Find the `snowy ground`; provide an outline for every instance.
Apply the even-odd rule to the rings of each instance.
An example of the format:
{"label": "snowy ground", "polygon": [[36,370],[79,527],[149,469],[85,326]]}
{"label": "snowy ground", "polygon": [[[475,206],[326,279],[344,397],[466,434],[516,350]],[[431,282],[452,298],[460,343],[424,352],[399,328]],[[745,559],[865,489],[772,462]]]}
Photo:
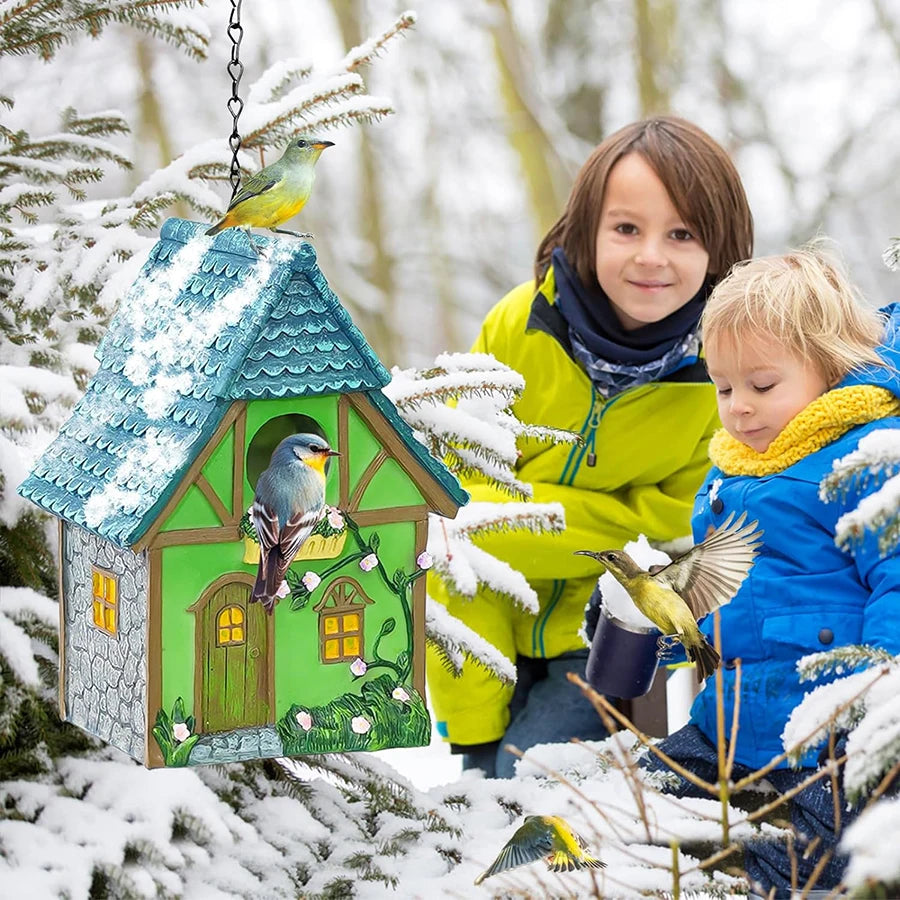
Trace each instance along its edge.
{"label": "snowy ground", "polygon": [[462,773],[461,755],[450,755],[449,743],[444,742],[433,730],[431,746],[418,748],[404,748],[379,751],[372,754],[386,762],[421,790],[426,791],[432,787],[457,781]]}

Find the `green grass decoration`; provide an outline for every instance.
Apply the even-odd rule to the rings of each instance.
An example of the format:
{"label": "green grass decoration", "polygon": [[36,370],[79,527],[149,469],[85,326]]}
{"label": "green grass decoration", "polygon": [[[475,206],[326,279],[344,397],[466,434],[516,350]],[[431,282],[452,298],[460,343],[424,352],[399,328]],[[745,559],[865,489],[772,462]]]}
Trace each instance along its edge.
{"label": "green grass decoration", "polygon": [[[413,688],[399,685],[394,677],[385,674],[363,684],[361,694],[347,693],[322,706],[311,707],[294,704],[276,725],[286,756],[334,752],[371,751],[395,747],[423,746],[429,742],[431,724],[424,702]],[[298,721],[298,714],[310,723],[306,730]],[[354,721],[358,730],[368,724],[368,730],[362,733],[354,729]]]}
{"label": "green grass decoration", "polygon": [[[159,710],[152,732],[162,753],[166,766],[177,767],[187,765],[191,750],[200,738],[194,731],[195,720],[193,715],[185,717],[184,712],[184,704],[182,698],[178,696],[173,707],[173,713],[171,717],[163,709]],[[181,735],[185,735],[182,740],[176,735],[176,731]]]}

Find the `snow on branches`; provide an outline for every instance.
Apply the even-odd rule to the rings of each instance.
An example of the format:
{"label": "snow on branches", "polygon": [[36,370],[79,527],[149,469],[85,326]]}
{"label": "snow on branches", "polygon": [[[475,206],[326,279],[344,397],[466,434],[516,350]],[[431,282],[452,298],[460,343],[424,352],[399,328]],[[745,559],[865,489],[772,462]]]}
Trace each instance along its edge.
{"label": "snow on branches", "polygon": [[478,477],[501,487],[518,500],[532,497],[532,487],[516,478],[515,466],[519,456],[517,438],[573,443],[579,440],[578,435],[567,431],[523,423],[516,418],[510,408],[525,388],[525,381],[521,375],[487,354],[471,353],[446,353],[438,356],[433,366],[427,369],[393,369],[393,381],[383,390],[397,407],[400,413],[435,457],[443,460],[456,474],[465,478]]}
{"label": "snow on branches", "polygon": [[862,646],[849,646],[804,657],[797,665],[801,680],[811,680],[830,673],[847,674],[829,683],[815,687],[793,711],[782,736],[783,743],[793,759],[798,759],[807,747],[821,745],[832,731],[849,733],[846,746],[847,762],[844,777],[845,790],[852,800],[861,797],[900,760],[900,659],[878,648]]}

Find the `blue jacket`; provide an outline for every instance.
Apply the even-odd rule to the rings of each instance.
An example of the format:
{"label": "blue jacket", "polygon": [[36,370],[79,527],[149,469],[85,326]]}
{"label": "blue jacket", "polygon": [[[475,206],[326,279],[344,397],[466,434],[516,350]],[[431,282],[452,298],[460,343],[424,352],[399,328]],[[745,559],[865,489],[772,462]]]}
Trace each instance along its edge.
{"label": "blue jacket", "polygon": [[[816,683],[799,683],[795,663],[806,654],[864,642],[900,654],[900,553],[880,557],[876,537],[867,531],[862,545],[847,553],[834,544],[835,527],[840,515],[856,507],[862,495],[852,490],[838,501],[825,503],[819,498],[819,485],[835,461],[855,450],[861,438],[875,430],[900,428],[900,418],[891,417],[855,427],[841,437],[776,474],[761,476],[727,475],[714,466],[697,495],[692,523],[695,541],[703,540],[710,526],[718,526],[732,513],[747,512],[749,522],[756,519],[765,532],[760,554],[736,597],[721,609],[721,622],[726,734],[731,730],[735,669],[727,664],[741,658],[740,719],[735,760],[757,769],[784,750],[780,737],[791,712]],[[881,355],[890,366],[878,369],[871,367],[851,373],[838,387],[867,384],[885,387],[900,397],[900,303],[883,310],[890,316]],[[711,677],[693,704],[691,721],[716,743],[715,681]],[[713,617],[708,615],[701,627],[712,641]],[[817,752],[811,750],[802,758],[802,765],[815,765]]]}

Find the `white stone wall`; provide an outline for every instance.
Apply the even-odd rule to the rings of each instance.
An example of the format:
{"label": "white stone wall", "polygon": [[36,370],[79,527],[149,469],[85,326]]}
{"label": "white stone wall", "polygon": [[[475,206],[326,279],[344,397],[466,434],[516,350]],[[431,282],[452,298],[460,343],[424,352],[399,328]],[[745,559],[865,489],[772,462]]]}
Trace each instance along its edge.
{"label": "white stone wall", "polygon": [[[65,697],[68,720],[143,762],[145,742],[146,669],[146,630],[148,571],[146,552],[137,556],[129,550],[122,550],[76,526],[64,522],[61,552],[63,563],[63,592],[65,607]],[[118,575],[118,633],[113,637],[92,624],[92,565]]]}

